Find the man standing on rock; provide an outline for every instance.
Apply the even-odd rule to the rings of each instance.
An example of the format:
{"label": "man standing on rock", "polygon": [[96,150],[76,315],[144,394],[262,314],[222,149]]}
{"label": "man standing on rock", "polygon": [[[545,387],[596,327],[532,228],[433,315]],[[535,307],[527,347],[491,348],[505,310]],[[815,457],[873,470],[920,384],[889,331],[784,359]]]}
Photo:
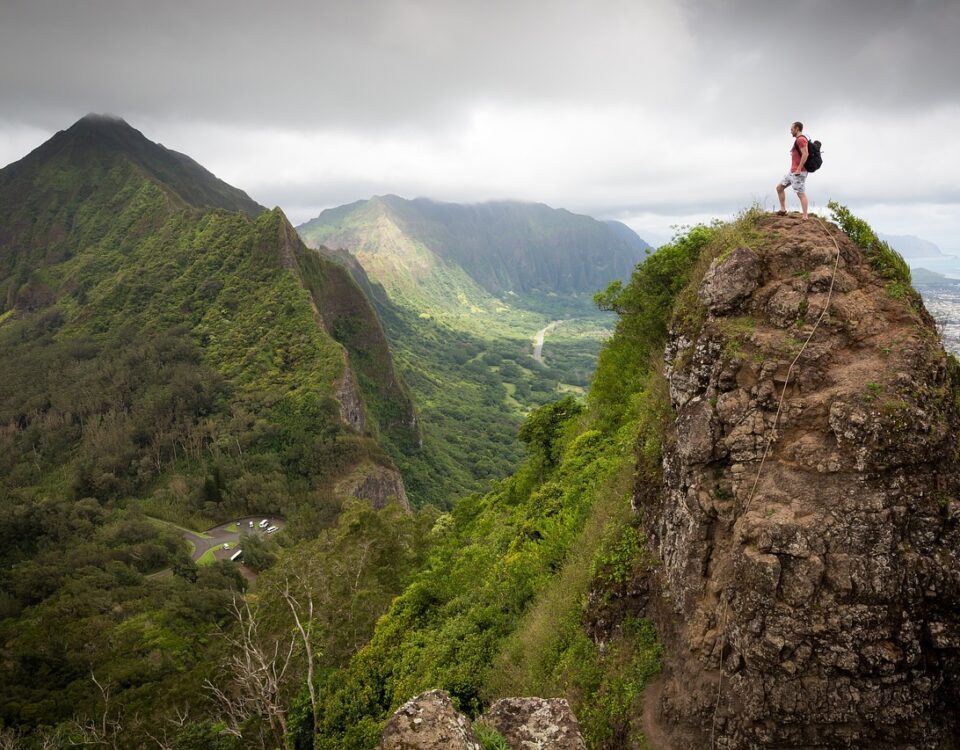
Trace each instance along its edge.
{"label": "man standing on rock", "polygon": [[780,209],[777,213],[782,216],[787,214],[785,198],[785,188],[791,185],[798,196],[802,207],[802,219],[808,219],[808,203],[805,191],[805,182],[808,172],[804,169],[808,156],[808,139],[802,134],[803,124],[798,121],[791,125],[791,134],[795,139],[791,151],[791,165],[790,172],[784,176],[776,188],[780,204]]}

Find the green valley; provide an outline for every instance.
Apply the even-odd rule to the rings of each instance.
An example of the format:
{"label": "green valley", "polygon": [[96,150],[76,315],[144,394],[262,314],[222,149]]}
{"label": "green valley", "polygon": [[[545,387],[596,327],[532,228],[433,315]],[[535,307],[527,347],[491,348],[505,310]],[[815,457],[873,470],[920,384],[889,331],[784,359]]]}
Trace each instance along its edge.
{"label": "green valley", "polygon": [[[601,343],[611,330],[614,316],[595,307],[594,294],[614,279],[625,278],[646,253],[647,245],[624,226],[606,223],[542,205],[511,202],[462,205],[419,199],[410,201],[389,195],[331,209],[297,228],[307,243],[347,266],[377,307],[403,378],[411,387],[424,424],[425,452],[415,465],[403,456],[394,456],[411,483],[412,495],[442,506],[513,471],[523,455],[515,435],[521,420],[532,409],[569,393],[584,395]],[[535,336],[547,327],[541,362],[535,359]]]}
{"label": "green valley", "polygon": [[[468,541],[459,525],[492,501],[469,493],[492,486],[517,509],[468,533],[500,535],[483,553],[491,564],[516,529],[542,523],[522,509],[530,498],[575,509],[557,520],[556,558],[516,558],[534,576],[518,593],[559,563],[601,491],[622,499],[628,442],[591,432],[574,467],[563,457],[568,423],[579,423],[596,356],[616,316],[596,307],[590,273],[578,289],[557,277],[485,276],[481,264],[458,265],[452,237],[471,228],[450,229],[436,251],[402,231],[391,236],[405,250],[379,267],[341,249],[308,250],[279,209],[266,210],[189,159],[152,142],[116,117],[88,116],[0,173],[0,511],[0,641],[5,666],[0,675],[0,738],[38,746],[88,744],[235,748],[251,741],[278,744],[336,719],[337,692],[303,690],[340,674],[411,579]],[[601,250],[624,263],[638,247],[610,246],[605,225],[544,207],[508,206],[506,215],[523,218],[535,231],[493,223],[490,242],[526,237],[517,253],[575,256],[602,267],[590,244],[576,245],[570,224],[588,223]],[[183,532],[260,514],[286,518],[276,536],[239,533],[245,567],[192,552]],[[269,696],[250,694],[252,677],[238,673],[237,649],[251,657],[284,648],[289,661]],[[622,503],[610,500],[602,518],[622,518]],[[539,359],[534,346],[538,330],[545,336]],[[589,533],[606,538],[606,520]],[[503,269],[522,261],[494,257]]]}

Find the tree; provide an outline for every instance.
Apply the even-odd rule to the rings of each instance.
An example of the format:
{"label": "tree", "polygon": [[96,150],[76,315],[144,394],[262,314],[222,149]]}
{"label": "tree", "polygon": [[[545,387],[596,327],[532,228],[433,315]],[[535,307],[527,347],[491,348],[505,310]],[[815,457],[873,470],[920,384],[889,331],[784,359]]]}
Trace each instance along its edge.
{"label": "tree", "polygon": [[258,733],[262,747],[267,747],[261,725],[266,722],[276,747],[284,746],[290,670],[298,639],[290,636],[272,637],[262,633],[259,610],[252,610],[248,600],[235,596],[230,607],[235,626],[221,632],[230,649],[222,667],[223,679],[219,685],[207,679],[204,683],[222,710],[227,733],[243,739],[244,729],[252,719],[258,720]]}
{"label": "tree", "polygon": [[539,457],[542,469],[548,471],[557,465],[561,456],[562,444],[561,438],[564,427],[569,420],[583,412],[584,407],[571,396],[567,396],[557,401],[543,406],[533,411],[521,426],[518,434],[520,439],[526,444],[533,455]]}

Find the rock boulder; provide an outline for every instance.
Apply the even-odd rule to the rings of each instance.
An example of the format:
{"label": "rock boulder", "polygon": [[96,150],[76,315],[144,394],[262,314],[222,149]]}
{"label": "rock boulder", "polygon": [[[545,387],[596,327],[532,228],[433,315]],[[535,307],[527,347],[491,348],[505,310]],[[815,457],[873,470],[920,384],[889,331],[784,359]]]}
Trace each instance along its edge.
{"label": "rock boulder", "polygon": [[523,698],[505,698],[495,702],[483,716],[481,720],[502,735],[513,750],[586,750],[586,746],[576,717],[565,699]]}
{"label": "rock boulder", "polygon": [[448,694],[441,690],[433,690],[417,696],[406,703],[397,710],[385,726],[381,737],[380,750],[481,750],[481,746],[467,717],[455,710]]}

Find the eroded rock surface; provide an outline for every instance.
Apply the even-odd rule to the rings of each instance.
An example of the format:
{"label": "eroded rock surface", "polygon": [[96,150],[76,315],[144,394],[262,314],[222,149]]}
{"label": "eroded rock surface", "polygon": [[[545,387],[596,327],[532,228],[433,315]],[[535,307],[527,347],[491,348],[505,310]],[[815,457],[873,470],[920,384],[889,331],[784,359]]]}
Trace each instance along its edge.
{"label": "eroded rock surface", "polygon": [[481,746],[468,719],[454,708],[448,694],[441,690],[433,690],[417,696],[406,703],[397,710],[385,726],[381,737],[380,750],[481,750]]}
{"label": "eroded rock surface", "polygon": [[337,389],[337,396],[341,420],[356,431],[362,433],[366,431],[366,415],[360,393],[354,373],[350,366],[347,354],[344,351],[344,371]]}
{"label": "eroded rock surface", "polygon": [[482,721],[502,735],[513,750],[586,750],[586,746],[576,717],[565,699],[523,698],[505,698],[495,702],[483,716]]}
{"label": "eroded rock surface", "polygon": [[704,304],[712,313],[722,313],[732,311],[755,290],[759,280],[761,268],[759,259],[753,251],[744,247],[737,247],[727,257],[715,259],[704,276],[700,296]]}
{"label": "eroded rock surface", "polygon": [[395,469],[367,462],[363,462],[345,478],[336,484],[335,492],[340,498],[352,497],[369,501],[376,510],[382,508],[392,501],[396,501],[407,510],[411,509],[401,474]]}
{"label": "eroded rock surface", "polygon": [[[766,237],[752,251],[736,252],[710,269],[699,290],[706,321],[696,330],[673,329],[666,353],[666,372],[677,417],[665,451],[663,488],[637,487],[635,504],[642,507],[651,547],[661,558],[647,612],[656,620],[668,651],[653,720],[675,748],[709,748],[746,748],[956,748],[960,633],[960,477],[958,451],[960,374],[944,353],[932,321],[917,298],[884,284],[861,251],[836,228],[788,217],[761,220]],[[758,471],[792,361],[826,305],[835,249],[831,236],[840,246],[841,260],[828,312],[790,375],[773,443],[758,480]]]}

